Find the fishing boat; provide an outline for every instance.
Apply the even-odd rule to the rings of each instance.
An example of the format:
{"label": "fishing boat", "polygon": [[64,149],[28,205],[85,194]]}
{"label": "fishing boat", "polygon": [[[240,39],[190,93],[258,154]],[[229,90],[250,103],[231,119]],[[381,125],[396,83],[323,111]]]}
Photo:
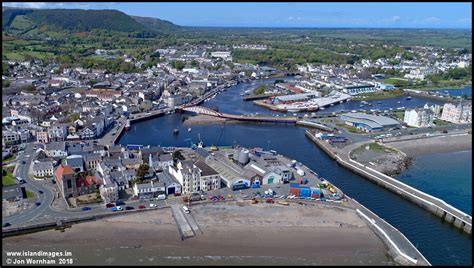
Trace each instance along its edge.
{"label": "fishing boat", "polygon": [[173,133],[174,135],[178,135],[179,134],[179,130],[175,128],[174,130],[173,128]]}
{"label": "fishing boat", "polygon": [[405,99],[410,100],[411,100],[411,98],[413,97],[409,96]]}
{"label": "fishing boat", "polygon": [[188,128],[188,132],[191,132],[192,129],[190,128]]}
{"label": "fishing boat", "polygon": [[130,128],[130,120],[128,120],[126,122],[125,129],[127,132]]}

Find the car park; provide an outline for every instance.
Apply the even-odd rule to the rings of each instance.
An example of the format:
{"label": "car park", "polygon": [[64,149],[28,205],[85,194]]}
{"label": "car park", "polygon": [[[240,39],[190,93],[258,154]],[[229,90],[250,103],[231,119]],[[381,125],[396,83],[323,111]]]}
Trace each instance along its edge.
{"label": "car park", "polygon": [[82,211],[87,211],[92,209],[89,207],[84,207],[83,206]]}

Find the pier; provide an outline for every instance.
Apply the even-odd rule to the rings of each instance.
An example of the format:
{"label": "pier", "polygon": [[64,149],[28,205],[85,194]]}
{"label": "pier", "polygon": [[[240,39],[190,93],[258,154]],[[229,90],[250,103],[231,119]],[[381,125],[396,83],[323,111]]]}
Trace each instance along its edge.
{"label": "pier", "polygon": [[305,133],[314,143],[324,151],[333,159],[346,168],[374,182],[412,202],[432,213],[449,223],[460,229],[467,234],[472,235],[472,217],[465,213],[448,204],[444,201],[440,199],[425,193],[380,172],[362,164],[350,158],[350,152],[354,149],[364,144],[372,142],[370,141],[352,144],[345,147],[340,151],[334,151],[330,146],[330,145],[316,138],[314,134],[307,130]]}

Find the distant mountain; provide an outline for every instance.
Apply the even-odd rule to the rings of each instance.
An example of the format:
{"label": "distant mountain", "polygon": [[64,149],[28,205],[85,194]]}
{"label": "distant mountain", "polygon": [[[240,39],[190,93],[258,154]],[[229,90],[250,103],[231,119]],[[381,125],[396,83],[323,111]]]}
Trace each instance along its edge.
{"label": "distant mountain", "polygon": [[161,31],[165,31],[176,30],[183,28],[168,21],[155,18],[146,17],[132,16],[130,17],[133,18],[133,19],[146,27],[151,30]]}
{"label": "distant mountain", "polygon": [[177,29],[180,27],[170,22],[154,18],[134,17],[128,15],[120,11],[114,10],[92,10],[70,9],[30,9],[2,7],[2,27],[3,31],[10,32],[21,35],[22,34],[37,29],[52,31],[87,32],[93,30],[105,30],[129,33],[137,32],[162,33]]}

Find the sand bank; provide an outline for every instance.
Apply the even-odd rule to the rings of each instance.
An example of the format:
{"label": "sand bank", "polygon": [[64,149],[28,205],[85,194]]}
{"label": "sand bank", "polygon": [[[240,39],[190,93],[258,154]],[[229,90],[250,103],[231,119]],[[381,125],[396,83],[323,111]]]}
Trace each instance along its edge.
{"label": "sand bank", "polygon": [[406,141],[400,141],[388,143],[387,144],[396,148],[411,156],[423,155],[424,154],[437,153],[452,152],[457,151],[472,150],[472,135],[468,134],[460,136],[450,136],[448,133],[447,135],[436,137],[429,137],[421,139],[412,140]]}
{"label": "sand bank", "polygon": [[387,250],[383,243],[351,209],[330,208],[321,206],[303,206],[295,204],[288,207],[276,205],[262,204],[257,205],[214,204],[191,207],[192,214],[203,233],[182,241],[169,209],[127,215],[74,225],[63,233],[52,230],[3,239],[3,250],[67,250],[73,252],[74,264],[123,265],[130,264],[153,265],[188,265],[192,264],[211,265],[225,264],[284,265],[300,264],[315,265],[393,265],[394,263],[387,255]]}

